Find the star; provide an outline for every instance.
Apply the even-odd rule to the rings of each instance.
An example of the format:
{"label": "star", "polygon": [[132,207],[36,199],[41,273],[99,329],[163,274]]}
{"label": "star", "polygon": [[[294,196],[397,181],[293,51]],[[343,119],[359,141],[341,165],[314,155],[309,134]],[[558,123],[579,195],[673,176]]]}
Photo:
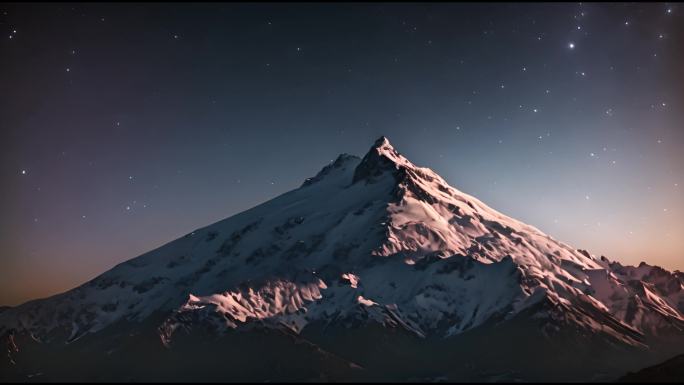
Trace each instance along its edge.
{"label": "star", "polygon": [[21,170],[20,172],[22,175],[26,175],[27,173],[27,171],[26,170]]}
{"label": "star", "polygon": [[666,12],[669,14],[673,13],[672,12],[672,9],[670,8],[668,8]]}
{"label": "star", "polygon": [[66,72],[70,72],[70,68],[66,68]]}
{"label": "star", "polygon": [[568,46],[570,49],[574,49],[575,48],[575,44],[572,42],[571,41],[568,45]]}

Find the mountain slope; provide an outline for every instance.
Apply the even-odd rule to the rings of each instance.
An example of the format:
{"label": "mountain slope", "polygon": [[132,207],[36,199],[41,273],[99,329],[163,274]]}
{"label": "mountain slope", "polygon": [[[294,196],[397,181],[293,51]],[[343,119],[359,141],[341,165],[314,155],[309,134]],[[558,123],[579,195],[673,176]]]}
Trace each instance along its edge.
{"label": "mountain slope", "polygon": [[[684,336],[684,281],[681,274],[650,266],[626,267],[569,247],[536,229],[493,210],[475,198],[453,188],[432,170],[415,166],[393,148],[385,137],[377,140],[363,159],[343,154],[299,188],[232,217],[200,229],[141,256],[121,264],[79,287],[48,299],[34,301],[0,312],[0,333],[22,335],[32,344],[59,347],[88,344],[79,340],[106,334],[120,325],[152,335],[166,350],[181,351],[178,341],[205,333],[219,339],[262,330],[277,331],[315,346],[327,345],[323,355],[333,357],[344,341],[328,339],[320,330],[364,331],[369,339],[389,333],[421,346],[414,351],[430,351],[434,346],[506,325],[521,325],[536,343],[574,337],[634,354],[657,350],[663,340],[674,341]],[[349,350],[344,356],[350,367],[360,353]]]}
{"label": "mountain slope", "polygon": [[664,383],[662,382],[680,383],[684,382],[684,354],[682,354],[657,365],[643,369],[635,373],[630,373],[620,379],[620,382],[638,383],[651,382]]}

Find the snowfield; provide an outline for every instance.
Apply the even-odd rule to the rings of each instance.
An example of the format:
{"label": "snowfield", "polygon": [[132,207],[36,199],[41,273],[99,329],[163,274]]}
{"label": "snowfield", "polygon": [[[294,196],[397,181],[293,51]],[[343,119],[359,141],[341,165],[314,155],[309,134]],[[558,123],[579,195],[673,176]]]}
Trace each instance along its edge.
{"label": "snowfield", "polygon": [[362,159],[344,153],[297,189],[234,216],[195,231],[157,249],[123,263],[71,291],[0,312],[0,333],[26,333],[36,341],[70,344],[84,336],[99,332],[120,321],[143,322],[154,314],[166,314],[157,327],[158,339],[169,348],[179,333],[189,333],[200,325],[210,325],[216,335],[242,330],[249,332],[251,324],[300,333],[313,323],[351,327],[366,324],[404,330],[418,338],[449,338],[486,324],[503,324],[524,313],[545,324],[541,332],[552,338],[554,331],[571,328],[618,344],[647,350],[652,339],[684,334],[684,274],[649,265],[625,266],[571,247],[530,226],[494,210],[477,199],[454,188],[432,170],[416,166],[397,152],[383,136]]}

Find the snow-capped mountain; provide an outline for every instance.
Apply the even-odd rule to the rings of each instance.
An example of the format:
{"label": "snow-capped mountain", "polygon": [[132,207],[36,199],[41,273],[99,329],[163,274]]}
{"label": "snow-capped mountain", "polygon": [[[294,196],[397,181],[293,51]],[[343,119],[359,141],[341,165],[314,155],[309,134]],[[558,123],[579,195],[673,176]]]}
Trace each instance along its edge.
{"label": "snow-capped mountain", "polygon": [[[72,378],[73,372],[49,373],[43,361],[63,351],[98,352],[104,356],[133,349],[121,341],[145,339],[153,351],[187,355],[197,341],[227,341],[245,351],[254,350],[254,357],[284,351],[272,360],[279,369],[267,375],[250,366],[219,364],[229,372],[212,378],[231,380],[240,369],[247,380],[288,378],[305,379],[550,379],[569,368],[578,368],[576,379],[595,379],[623,373],[626,365],[655,361],[670,353],[670,348],[684,341],[684,274],[642,264],[638,267],[624,266],[563,244],[538,230],[494,210],[477,199],[453,188],[431,169],[414,166],[382,136],[362,159],[344,153],[298,188],[251,209],[196,231],[143,255],[123,263],[74,290],[0,311],[0,332],[8,343],[8,360],[0,369],[19,377],[32,370],[50,378]],[[161,378],[151,370],[132,373],[130,379]],[[386,361],[403,367],[387,374]],[[563,353],[555,357],[544,357],[559,346]],[[39,353],[21,356],[22,346]],[[443,357],[461,357],[458,366]],[[382,354],[374,353],[379,346],[388,347]],[[586,347],[594,356],[579,354]],[[295,365],[289,359],[299,357]]]}

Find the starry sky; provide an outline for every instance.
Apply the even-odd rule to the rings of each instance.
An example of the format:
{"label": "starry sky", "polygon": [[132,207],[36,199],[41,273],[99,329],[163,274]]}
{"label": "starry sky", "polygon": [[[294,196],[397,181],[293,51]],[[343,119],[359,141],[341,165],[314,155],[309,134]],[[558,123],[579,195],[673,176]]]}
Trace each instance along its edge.
{"label": "starry sky", "polygon": [[73,288],[113,266],[199,228],[294,189],[341,153],[363,155],[377,137],[385,134],[401,153],[418,165],[432,168],[458,189],[573,246],[632,265],[644,260],[671,269],[684,269],[684,7],[675,3],[572,3],[506,4],[485,3],[265,4],[0,4],[0,29],[0,304],[13,305]]}

